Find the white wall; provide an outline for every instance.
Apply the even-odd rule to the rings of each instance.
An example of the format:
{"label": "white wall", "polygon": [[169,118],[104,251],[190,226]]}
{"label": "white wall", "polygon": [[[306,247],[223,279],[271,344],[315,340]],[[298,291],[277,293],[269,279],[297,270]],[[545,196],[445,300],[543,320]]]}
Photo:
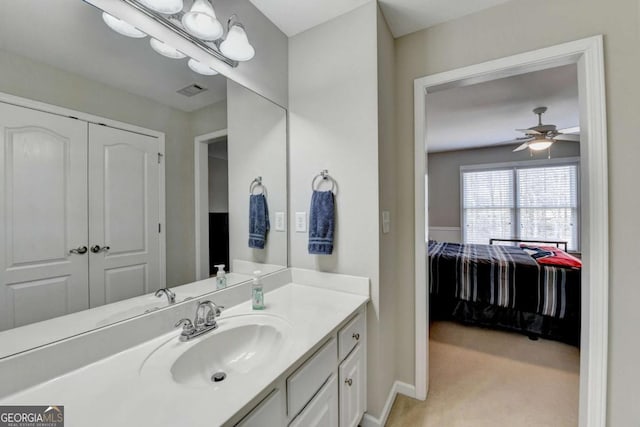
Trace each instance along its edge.
{"label": "white wall", "polygon": [[289,39],[290,195],[291,212],[290,228],[294,230],[294,212],[309,212],[312,178],[326,168],[337,183],[335,240],[333,255],[308,255],[308,233],[291,233],[291,266],[370,277],[372,302],[369,306],[368,317],[368,411],[376,416],[380,414],[391,385],[388,377],[393,377],[394,360],[388,360],[387,346],[391,344],[382,334],[381,321],[386,315],[380,296],[379,249],[380,245],[379,228],[378,115],[377,36],[377,4],[372,1],[344,15],[299,34]]}
{"label": "white wall", "polygon": [[[228,97],[228,125],[229,193],[229,210],[230,260],[241,260],[287,266],[287,232],[275,231],[275,213],[287,211],[287,155],[286,110],[249,90],[230,81],[227,86]],[[261,176],[267,191],[267,200],[271,229],[267,236],[267,241],[264,249],[253,249],[248,247],[249,187],[256,176]]]}
{"label": "white wall", "polygon": [[[640,248],[640,223],[637,219],[640,208],[640,198],[635,187],[638,177],[638,163],[640,147],[636,140],[640,132],[640,86],[637,80],[640,73],[640,56],[639,5],[637,0],[617,0],[613,2],[594,0],[513,0],[502,5],[396,39],[396,76],[398,130],[396,139],[398,175],[399,225],[399,239],[402,243],[397,292],[399,310],[397,320],[397,367],[400,380],[413,383],[414,352],[413,253],[414,195],[413,82],[415,78],[598,34],[604,34],[606,86],[607,95],[610,244],[610,288],[608,415],[607,426],[636,426],[640,417],[638,398],[640,344],[637,328],[640,323],[640,310],[636,307],[640,298],[638,252]],[[537,21],[535,31],[523,31],[522,17],[541,15],[545,18]]]}

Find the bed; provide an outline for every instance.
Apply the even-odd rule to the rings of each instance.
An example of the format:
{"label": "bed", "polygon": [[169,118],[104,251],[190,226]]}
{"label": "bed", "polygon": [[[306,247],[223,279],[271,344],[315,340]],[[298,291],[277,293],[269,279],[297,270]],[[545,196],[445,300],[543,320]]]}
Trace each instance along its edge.
{"label": "bed", "polygon": [[580,288],[581,268],[543,264],[543,260],[533,258],[546,246],[490,245],[464,244],[428,241],[428,265],[431,320],[455,320],[463,323],[508,330],[523,333],[533,339],[540,337],[552,339],[579,346],[580,334]]}

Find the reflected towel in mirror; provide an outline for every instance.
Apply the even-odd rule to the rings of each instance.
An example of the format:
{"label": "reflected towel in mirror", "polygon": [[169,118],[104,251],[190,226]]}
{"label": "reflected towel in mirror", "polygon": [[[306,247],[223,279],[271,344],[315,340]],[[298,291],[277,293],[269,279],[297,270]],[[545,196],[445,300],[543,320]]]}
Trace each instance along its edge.
{"label": "reflected towel in mirror", "polygon": [[310,210],[309,239],[308,250],[310,254],[331,255],[333,250],[334,226],[334,195],[332,191],[313,191]]}
{"label": "reflected towel in mirror", "polygon": [[270,228],[268,208],[266,197],[262,194],[255,195],[250,195],[249,211],[249,247],[259,249],[264,249],[266,241],[267,233]]}

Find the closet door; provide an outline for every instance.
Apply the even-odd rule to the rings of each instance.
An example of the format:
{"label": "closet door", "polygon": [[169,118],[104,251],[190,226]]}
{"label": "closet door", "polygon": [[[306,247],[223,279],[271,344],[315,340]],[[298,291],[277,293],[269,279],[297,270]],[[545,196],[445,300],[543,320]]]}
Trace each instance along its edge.
{"label": "closet door", "polygon": [[88,308],[87,169],[87,123],[82,121],[7,104],[0,103],[0,274],[0,331],[82,310]]}
{"label": "closet door", "polygon": [[93,307],[149,293],[160,287],[159,180],[158,156],[159,142],[156,138],[105,126],[89,124],[89,179],[90,305]]}

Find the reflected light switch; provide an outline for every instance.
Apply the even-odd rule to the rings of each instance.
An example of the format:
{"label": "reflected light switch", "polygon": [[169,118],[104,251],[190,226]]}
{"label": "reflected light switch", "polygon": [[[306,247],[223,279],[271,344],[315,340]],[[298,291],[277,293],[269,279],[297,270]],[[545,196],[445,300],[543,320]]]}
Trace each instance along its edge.
{"label": "reflected light switch", "polygon": [[278,231],[285,231],[285,217],[284,212],[276,212],[275,215],[275,230]]}
{"label": "reflected light switch", "polygon": [[296,232],[305,232],[307,231],[307,227],[306,212],[296,212],[295,217],[295,226]]}

